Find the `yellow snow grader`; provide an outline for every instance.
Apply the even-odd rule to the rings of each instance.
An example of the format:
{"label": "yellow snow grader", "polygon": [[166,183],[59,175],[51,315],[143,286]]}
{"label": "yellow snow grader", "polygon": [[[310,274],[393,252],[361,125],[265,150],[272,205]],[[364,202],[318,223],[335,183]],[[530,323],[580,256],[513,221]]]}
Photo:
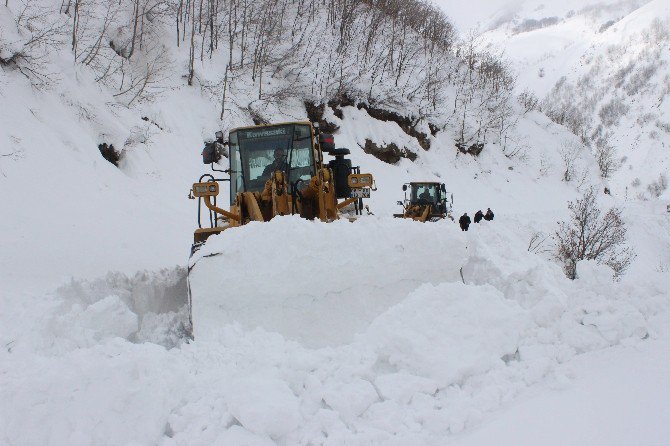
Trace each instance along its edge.
{"label": "yellow snow grader", "polygon": [[[351,153],[348,149],[336,148],[333,135],[320,132],[318,124],[309,122],[292,122],[286,123],[237,128],[230,131],[228,141],[220,140],[222,144],[207,144],[203,152],[203,163],[210,164],[213,172],[227,173],[229,178],[216,178],[211,174],[204,174],[192,187],[188,198],[198,199],[198,227],[195,231],[192,253],[212,235],[253,221],[266,222],[277,216],[298,215],[307,219],[317,219],[328,222],[343,217],[354,219],[366,210],[362,199],[370,197],[370,191],[375,189],[373,177],[370,173],[361,173],[359,167],[352,167],[351,160],[345,157]],[[229,182],[229,209],[224,209],[217,204],[221,182]],[[221,158],[221,150],[228,152],[229,168],[223,171],[215,167],[216,161]],[[202,225],[202,203],[210,224]],[[324,153],[335,157],[327,162],[324,159]]]}
{"label": "yellow snow grader", "polygon": [[405,193],[405,199],[396,203],[403,207],[403,213],[398,214],[394,214],[394,217],[411,219],[422,222],[430,221],[434,222],[442,219],[449,218],[453,220],[451,213],[453,202],[453,193],[447,201],[447,193],[445,184],[436,182],[411,182],[403,185],[403,190]]}

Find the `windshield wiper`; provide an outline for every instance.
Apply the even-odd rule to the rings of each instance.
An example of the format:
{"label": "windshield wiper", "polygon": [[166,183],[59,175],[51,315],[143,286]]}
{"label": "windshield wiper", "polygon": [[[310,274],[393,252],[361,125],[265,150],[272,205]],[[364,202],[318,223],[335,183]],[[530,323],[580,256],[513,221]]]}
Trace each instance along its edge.
{"label": "windshield wiper", "polygon": [[243,152],[241,149],[242,147],[241,142],[239,146],[240,148],[239,152],[241,169],[238,173],[241,173],[241,175],[243,186],[244,192],[248,191],[247,190],[246,180],[244,172],[244,165]]}
{"label": "windshield wiper", "polygon": [[288,159],[287,180],[286,182],[290,185],[291,189],[291,194],[292,192],[293,187],[291,184],[291,178],[292,162],[294,146],[295,130],[295,126],[292,126],[291,136],[290,143]]}

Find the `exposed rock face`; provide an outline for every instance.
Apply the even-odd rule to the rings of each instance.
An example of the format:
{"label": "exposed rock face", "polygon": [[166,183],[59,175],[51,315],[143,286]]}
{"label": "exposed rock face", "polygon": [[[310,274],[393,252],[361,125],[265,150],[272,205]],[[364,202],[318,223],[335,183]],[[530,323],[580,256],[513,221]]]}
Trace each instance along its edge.
{"label": "exposed rock face", "polygon": [[329,133],[334,133],[339,130],[339,126],[324,119],[323,117],[326,105],[327,104],[321,104],[317,105],[309,101],[305,101],[304,103],[308,118],[312,123],[319,123],[320,128],[322,132]]}
{"label": "exposed rock face", "polygon": [[482,152],[484,147],[484,143],[476,143],[469,145],[465,145],[467,144],[460,142],[456,142],[456,146],[461,153],[468,154],[472,155],[476,157]]}
{"label": "exposed rock face", "polygon": [[113,144],[102,143],[97,146],[104,159],[111,163],[115,166],[118,167],[119,162],[121,158],[121,154],[114,148]]}
{"label": "exposed rock face", "polygon": [[357,107],[360,109],[365,109],[372,118],[387,122],[389,121],[397,123],[404,132],[410,136],[416,138],[420,146],[425,150],[429,150],[431,145],[427,134],[417,131],[415,127],[419,120],[413,120],[409,117],[402,116],[394,112],[369,106],[369,105],[360,102]]}
{"label": "exposed rock face", "polygon": [[[336,116],[341,119],[343,118],[341,107],[350,106],[355,106],[359,109],[365,109],[371,117],[386,122],[395,122],[407,134],[417,139],[420,146],[425,150],[429,150],[431,145],[428,135],[415,129],[419,120],[412,117],[406,117],[394,112],[372,106],[363,102],[358,102],[343,93],[336,98],[329,101],[328,105],[333,111]],[[430,132],[434,136],[438,133],[439,128],[431,123],[429,123]]]}
{"label": "exposed rock face", "polygon": [[328,105],[333,111],[334,115],[340,119],[343,119],[343,115],[341,107],[350,106],[356,106],[356,102],[352,99],[345,93],[339,94],[339,96],[328,101]]}
{"label": "exposed rock face", "polygon": [[250,107],[248,107],[247,110],[254,123],[254,125],[265,125],[270,124],[269,120],[267,119],[258,112]]}
{"label": "exposed rock face", "polygon": [[376,145],[371,139],[366,139],[365,145],[362,148],[365,153],[372,155],[384,162],[391,164],[395,164],[399,162],[401,158],[406,158],[412,161],[416,160],[417,156],[418,155],[404,147],[401,149],[396,144],[392,143],[385,146]]}

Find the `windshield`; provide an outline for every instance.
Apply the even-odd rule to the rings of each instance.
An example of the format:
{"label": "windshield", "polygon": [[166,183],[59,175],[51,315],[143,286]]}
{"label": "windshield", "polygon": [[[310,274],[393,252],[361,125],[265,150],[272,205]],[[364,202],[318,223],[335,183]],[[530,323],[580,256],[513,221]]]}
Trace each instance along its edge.
{"label": "windshield", "polygon": [[429,183],[427,184],[412,184],[411,191],[411,203],[434,203],[438,201],[439,197],[439,184],[434,184]]}
{"label": "windshield", "polygon": [[307,125],[295,124],[268,126],[234,131],[230,133],[231,163],[231,204],[238,192],[247,191],[262,191],[266,183],[270,178],[272,173],[278,170],[282,171],[289,175],[288,180],[289,186],[300,180],[307,182],[315,175],[313,156],[313,145],[311,127]]}

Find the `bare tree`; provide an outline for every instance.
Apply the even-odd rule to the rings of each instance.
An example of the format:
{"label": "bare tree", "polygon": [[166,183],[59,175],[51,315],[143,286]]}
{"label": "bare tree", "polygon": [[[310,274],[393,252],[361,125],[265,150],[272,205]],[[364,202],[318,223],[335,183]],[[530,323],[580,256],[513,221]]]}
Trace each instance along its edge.
{"label": "bare tree", "polygon": [[0,39],[0,54],[6,54],[0,57],[0,67],[7,69],[15,69],[27,78],[33,86],[39,88],[47,86],[57,78],[56,74],[50,71],[49,52],[58,47],[64,45],[67,32],[65,20],[57,14],[55,16],[50,9],[32,0],[27,0],[15,19],[15,25],[18,33],[21,37],[19,41],[9,42]]}
{"label": "bare tree", "polygon": [[141,59],[133,62],[124,60],[121,66],[122,80],[118,91],[114,96],[130,107],[132,103],[150,99],[164,90],[164,81],[172,66],[171,61],[167,56],[164,46],[158,42],[147,47]]}
{"label": "bare tree", "polygon": [[[24,157],[24,154],[22,149],[15,149],[10,152],[2,153],[0,153],[0,160],[6,159],[14,161],[16,161]],[[1,163],[0,165],[0,173],[3,177],[7,176],[2,169]],[[16,139],[16,142],[19,142],[18,138],[11,137],[13,138],[11,139]]]}
{"label": "bare tree", "polygon": [[647,189],[651,196],[655,198],[659,198],[668,188],[668,182],[667,178],[664,174],[660,174],[658,180],[654,181],[647,186]]}
{"label": "bare tree", "polygon": [[539,108],[539,100],[537,96],[529,89],[525,89],[518,97],[519,104],[523,107],[524,115]]}
{"label": "bare tree", "polygon": [[616,155],[616,149],[610,142],[608,135],[595,139],[595,150],[594,155],[602,178],[609,178],[612,173],[619,167]]}
{"label": "bare tree", "polygon": [[533,253],[537,254],[549,252],[551,250],[546,242],[550,240],[551,236],[538,231],[533,233],[530,239],[528,244],[527,251]]}
{"label": "bare tree", "polygon": [[607,265],[613,269],[616,277],[624,273],[635,257],[634,251],[630,248],[625,246],[626,240],[626,228],[619,209],[613,207],[603,215],[596,202],[596,194],[595,189],[591,187],[583,195],[574,202],[569,202],[570,220],[561,222],[555,234],[556,246],[555,258],[562,263],[567,277],[574,280],[576,276],[576,265],[579,260],[594,260],[600,264]]}
{"label": "bare tree", "polygon": [[576,177],[576,164],[580,156],[581,147],[578,143],[571,141],[565,141],[559,150],[559,154],[563,163],[563,181],[570,182]]}
{"label": "bare tree", "polygon": [[195,14],[195,0],[191,0],[191,9],[190,13],[191,27],[190,46],[189,51],[188,81],[187,82],[189,86],[193,85],[194,71],[195,49],[195,41],[196,29],[195,25],[196,21]]}
{"label": "bare tree", "polygon": [[[112,89],[119,102],[130,106],[161,90],[173,53],[165,41],[166,32],[176,32],[178,51],[187,55],[184,80],[187,84],[215,85],[217,100],[227,114],[231,105],[246,99],[252,87],[259,101],[267,103],[300,96],[323,102],[346,96],[356,104],[367,101],[370,106],[395,110],[407,110],[407,116],[428,121],[432,117],[446,118],[443,103],[457,91],[451,125],[460,128],[463,140],[471,142],[512,141],[507,135],[516,123],[513,91],[514,79],[500,55],[485,51],[470,42],[457,45],[455,29],[443,12],[427,0],[61,0],[58,14],[48,11],[51,16],[60,17],[66,28],[62,41],[73,51],[75,61],[94,74],[97,81]],[[3,68],[16,66],[25,74],[35,66],[25,62],[36,52],[25,51],[0,61]],[[203,73],[209,67],[205,54],[222,68],[220,73]]]}

